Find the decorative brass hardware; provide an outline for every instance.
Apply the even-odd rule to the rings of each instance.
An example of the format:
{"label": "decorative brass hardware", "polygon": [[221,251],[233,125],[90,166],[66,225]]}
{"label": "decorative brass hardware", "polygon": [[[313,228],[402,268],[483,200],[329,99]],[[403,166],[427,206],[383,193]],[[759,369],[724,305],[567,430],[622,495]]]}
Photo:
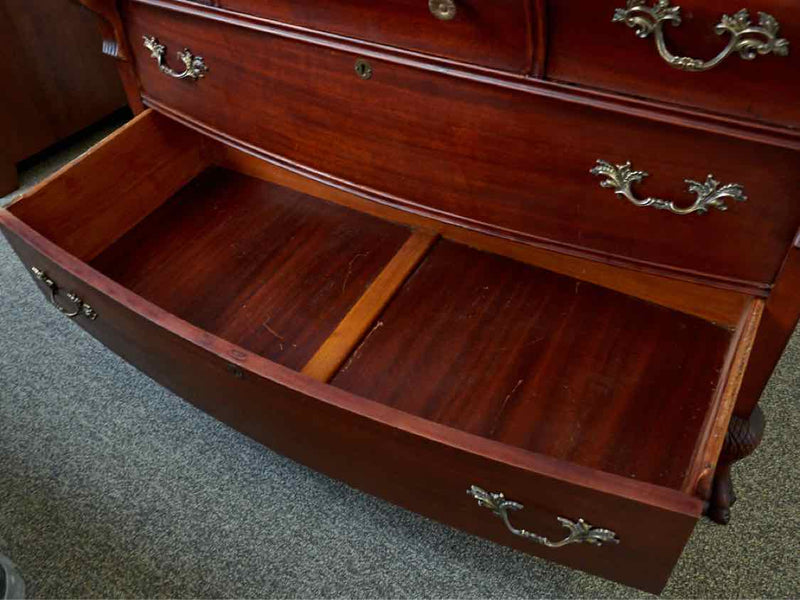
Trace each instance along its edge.
{"label": "decorative brass hardware", "polygon": [[468,495],[476,499],[479,506],[489,509],[497,516],[502,519],[508,530],[513,534],[550,548],[558,548],[575,543],[586,543],[599,546],[605,543],[620,543],[614,532],[607,529],[593,527],[582,519],[578,519],[577,523],[563,517],[557,517],[559,523],[569,531],[568,536],[560,541],[553,542],[543,536],[521,529],[515,528],[509,521],[508,510],[521,510],[525,507],[519,503],[505,499],[503,493],[490,493],[477,486],[473,485],[467,491]]}
{"label": "decorative brass hardware", "polygon": [[747,10],[743,9],[731,16],[725,14],[715,28],[715,33],[719,35],[728,34],[730,38],[726,47],[713,59],[706,61],[689,57],[675,56],[667,49],[663,31],[663,23],[668,22],[677,27],[681,24],[680,6],[670,6],[669,0],[655,0],[652,7],[647,6],[646,0],[627,0],[626,8],[617,8],[611,21],[624,23],[634,30],[637,37],[646,38],[654,32],[657,50],[661,57],[673,67],[690,72],[699,72],[708,70],[716,66],[734,52],[738,52],[742,59],[753,60],[756,56],[774,53],[780,56],[788,55],[789,43],[786,39],[778,38],[779,22],[769,14],[759,11],[759,25],[753,25]]}
{"label": "decorative brass hardware", "polygon": [[151,57],[157,61],[160,71],[165,74],[177,79],[183,79],[187,78],[195,81],[204,77],[206,72],[209,70],[202,57],[192,55],[189,49],[185,49],[181,52],[176,53],[178,57],[184,65],[184,71],[180,72],[175,71],[166,65],[165,58],[166,49],[164,45],[160,44],[156,37],[144,35],[143,38],[144,47],[151,51]]}
{"label": "decorative brass hardware", "polygon": [[67,292],[63,295],[72,303],[71,309],[66,309],[58,302],[57,297],[59,297],[60,288],[44,271],[35,267],[31,267],[31,271],[38,280],[45,284],[49,291],[50,301],[58,310],[69,318],[74,318],[81,314],[90,320],[96,320],[97,314],[91,306],[83,301],[79,296],[72,292]]}
{"label": "decorative brass hardware", "polygon": [[357,59],[355,62],[354,68],[357,75],[362,79],[367,80],[371,78],[373,73],[373,70],[369,62],[363,59]]}
{"label": "decorative brass hardware", "polygon": [[454,0],[429,0],[428,4],[430,12],[437,18],[444,21],[454,20],[457,12],[457,8]]}
{"label": "decorative brass hardware", "polygon": [[704,183],[686,179],[689,192],[696,194],[697,198],[693,204],[685,208],[678,207],[673,202],[651,197],[639,199],[634,196],[631,188],[632,184],[640,182],[650,174],[646,172],[633,170],[630,162],[615,165],[603,160],[598,160],[596,166],[590,170],[591,174],[606,178],[600,183],[601,187],[613,189],[615,194],[626,198],[633,204],[641,207],[652,206],[657,209],[666,210],[679,215],[685,215],[693,213],[704,214],[712,207],[724,212],[728,208],[724,201],[727,197],[741,202],[747,199],[742,185],[733,183],[721,185],[710,173]]}

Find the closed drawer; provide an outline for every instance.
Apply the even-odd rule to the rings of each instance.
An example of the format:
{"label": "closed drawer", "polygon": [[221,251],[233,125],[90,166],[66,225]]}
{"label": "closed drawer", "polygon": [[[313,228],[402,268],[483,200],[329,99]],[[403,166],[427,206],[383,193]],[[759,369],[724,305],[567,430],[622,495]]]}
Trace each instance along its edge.
{"label": "closed drawer", "polygon": [[310,0],[275,0],[268,2],[257,0],[219,0],[213,4],[221,8],[358,39],[488,67],[522,73],[531,70],[533,46],[534,17],[529,0],[414,0],[346,0],[342,1]]}
{"label": "closed drawer", "polygon": [[[556,80],[596,87],[732,115],[794,127],[800,126],[800,13],[799,3],[789,0],[762,0],[734,3],[723,0],[704,0],[670,1],[663,11],[649,14],[641,8],[653,9],[656,0],[583,0],[578,2],[550,2],[548,8],[549,54],[548,77]],[[723,15],[733,16],[743,7],[749,10],[751,33],[742,34],[735,43],[756,42],[754,60],[743,60],[737,50],[725,55],[725,49],[734,36],[726,30],[718,34],[714,28],[723,21]],[[628,11],[619,15],[632,20],[643,16],[645,24],[661,23],[666,53],[660,55],[657,46],[658,27],[645,37],[637,36],[635,27],[628,27],[624,19],[612,23],[616,10]],[[670,56],[702,59],[702,64],[690,68],[709,69],[699,73],[669,62]],[[779,26],[776,32],[760,23],[759,11],[772,15]],[[788,56],[771,45],[779,40],[788,41]],[[708,63],[721,54],[726,56],[710,69]],[[667,11],[679,5],[679,13]]]}
{"label": "closed drawer", "polygon": [[[292,167],[307,167],[378,200],[496,234],[575,253],[602,255],[605,260],[631,262],[688,276],[698,274],[762,286],[772,281],[800,223],[800,205],[794,200],[800,179],[797,152],[586,108],[529,94],[370,59],[371,78],[362,80],[354,70],[358,55],[131,3],[124,13],[145,100],[216,134],[232,138]],[[177,80],[162,73],[141,40],[155,35],[171,56],[174,49],[186,47],[203,56],[210,71],[199,81]],[[680,209],[713,199],[711,190],[690,193],[685,178],[705,183],[709,173],[721,184],[740,184],[747,201],[722,197],[727,213],[715,209],[683,215],[633,203],[651,197],[672,201]],[[608,178],[590,173],[599,160],[651,173],[637,182],[635,173],[628,173],[629,198],[623,197],[625,173],[616,174],[621,182],[616,189],[599,185]]]}
{"label": "closed drawer", "polygon": [[[325,294],[313,285],[326,265],[299,251],[286,261],[267,260],[292,242],[266,235],[253,244],[249,238],[265,230],[265,215],[273,210],[288,239],[340,239],[356,226],[365,232],[397,228],[394,224],[371,225],[338,207],[333,217],[319,206],[325,202],[264,182],[241,183],[241,177],[209,170],[208,155],[196,151],[211,142],[149,110],[101,145],[0,214],[3,232],[41,290],[79,325],[145,373],[224,422],[295,460],[419,513],[538,556],[651,591],[662,589],[701,511],[703,502],[695,493],[697,468],[714,463],[736,391],[721,373],[740,371],[747,358],[743,334],[587,283],[580,292],[576,281],[447,242],[432,250],[425,267],[403,287],[387,313],[386,332],[374,339],[375,348],[354,358],[352,370],[327,385],[282,365],[295,345],[317,343],[304,327],[313,311],[302,312],[306,295],[318,298]],[[539,386],[546,374],[560,388],[559,368],[574,383],[589,381],[571,366],[587,360],[606,369],[607,379],[585,386],[583,403],[593,427],[574,427],[526,407],[529,417],[511,419],[512,431],[497,437],[445,418],[452,410],[427,418],[411,402],[395,408],[380,393],[368,398],[341,389],[368,386],[367,375],[385,355],[394,335],[406,335],[397,316],[425,321],[432,309],[436,328],[459,314],[438,309],[428,300],[417,313],[403,308],[417,303],[420,282],[437,281],[441,268],[478,265],[450,299],[471,314],[491,314],[495,303],[506,305],[505,321],[473,320],[464,339],[475,338],[463,351],[474,355],[487,343],[508,355],[537,356],[554,367],[535,373]],[[616,340],[614,354],[625,356],[627,336],[642,337],[638,328],[593,327],[591,321],[609,315],[609,323],[625,323],[624,314],[657,317],[659,335],[668,335],[674,325],[682,331],[664,350],[638,353],[641,368],[631,369],[606,355],[604,339]],[[628,455],[609,442],[619,432],[631,440],[658,421],[658,440],[674,431],[669,443],[684,455],[680,465],[660,447],[644,444]],[[363,236],[372,246],[329,284],[338,297],[365,280],[363,268],[388,242]],[[520,533],[521,528],[558,542],[568,535],[566,518],[577,536],[582,518],[602,544],[574,543],[549,548]],[[402,359],[394,386],[411,401],[416,393],[409,378],[418,378],[426,390],[433,372]],[[531,322],[550,330],[552,345],[527,344],[543,331],[518,326],[504,349],[503,332],[519,323],[518,315],[538,303],[544,307]],[[629,373],[674,373],[678,368],[684,381],[675,399]],[[536,452],[515,437],[525,423],[550,432]],[[476,302],[468,287],[488,279],[490,286],[507,278],[513,284]],[[461,414],[492,421],[486,406],[505,402],[484,392],[479,405]],[[621,401],[610,411],[607,385],[614,379],[627,381]],[[269,318],[249,318],[268,301],[274,308]],[[257,338],[277,338],[273,346],[244,346]],[[684,427],[681,412],[669,404],[683,405],[693,425]],[[248,331],[231,331],[230,323],[249,321]],[[565,315],[561,298],[580,298]],[[471,486],[520,504],[508,506]],[[476,380],[462,377],[452,388],[466,388]],[[535,395],[522,385],[518,393],[535,403]],[[293,274],[295,279],[271,279],[275,273]],[[218,331],[242,341],[243,346],[219,336]],[[569,443],[552,444],[555,432]],[[344,223],[329,234],[329,221]],[[659,464],[668,465],[669,478],[662,476]],[[329,306],[315,305],[325,319]],[[467,489],[485,500],[481,507]],[[381,377],[395,368],[384,363]],[[552,316],[563,320],[554,332]],[[443,284],[457,283],[453,272]],[[704,349],[692,359],[691,348]],[[436,343],[456,343],[442,336]]]}

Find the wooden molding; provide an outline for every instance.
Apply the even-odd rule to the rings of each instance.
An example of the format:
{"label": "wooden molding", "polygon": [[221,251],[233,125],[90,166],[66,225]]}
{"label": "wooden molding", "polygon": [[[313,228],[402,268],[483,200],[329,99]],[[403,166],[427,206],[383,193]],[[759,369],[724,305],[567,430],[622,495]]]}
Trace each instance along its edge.
{"label": "wooden molding", "polygon": [[[800,131],[760,122],[747,120],[685,107],[657,102],[591,88],[586,88],[470,64],[311,29],[183,0],[131,0],[138,3],[291,39],[296,41],[359,54],[364,57],[413,67],[422,70],[524,92],[531,94],[631,116],[795,150],[800,150]],[[535,49],[535,64],[545,64],[547,52],[538,45]],[[541,22],[537,24],[541,35],[545,25]]]}

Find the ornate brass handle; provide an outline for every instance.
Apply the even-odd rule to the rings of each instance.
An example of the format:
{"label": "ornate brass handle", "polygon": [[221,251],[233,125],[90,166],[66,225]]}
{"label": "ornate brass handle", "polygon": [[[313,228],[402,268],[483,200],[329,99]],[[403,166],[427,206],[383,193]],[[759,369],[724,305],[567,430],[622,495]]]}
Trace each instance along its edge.
{"label": "ornate brass handle", "polygon": [[428,4],[430,12],[438,19],[446,21],[453,20],[455,17],[457,12],[457,8],[454,0],[429,0]]}
{"label": "ornate brass handle", "polygon": [[176,53],[178,57],[184,65],[184,70],[178,73],[166,65],[165,58],[166,49],[164,45],[160,44],[156,37],[144,35],[143,38],[144,47],[151,51],[151,58],[154,58],[157,62],[161,72],[177,79],[186,79],[197,80],[204,77],[208,69],[202,57],[192,55],[189,49],[185,49],[181,52]]}
{"label": "ornate brass handle", "polygon": [[553,542],[543,536],[521,529],[515,528],[509,521],[508,510],[520,510],[524,508],[522,504],[505,499],[503,493],[491,493],[473,484],[467,491],[468,495],[476,499],[479,506],[490,509],[497,516],[501,518],[509,531],[513,534],[550,548],[558,548],[575,543],[586,543],[599,546],[605,543],[620,543],[614,532],[607,529],[593,527],[580,518],[577,523],[563,517],[557,517],[559,523],[569,531],[568,536],[560,541]]}
{"label": "ornate brass handle", "polygon": [[720,36],[727,33],[730,37],[727,46],[713,59],[706,61],[699,59],[674,55],[667,49],[663,32],[663,23],[670,22],[674,27],[681,24],[680,6],[670,6],[669,0],[655,0],[652,7],[647,6],[646,0],[627,0],[626,7],[616,9],[612,21],[625,23],[629,27],[633,29],[638,37],[645,38],[654,32],[657,50],[662,58],[673,67],[690,72],[706,71],[716,66],[734,52],[738,52],[742,59],[753,60],[756,56],[774,53],[780,56],[787,56],[789,49],[789,43],[786,39],[778,38],[779,24],[775,18],[765,12],[759,12],[759,25],[753,25],[747,10],[743,9],[732,16],[725,14],[715,28],[715,33]]}
{"label": "ornate brass handle", "polygon": [[640,199],[635,197],[632,190],[632,184],[640,182],[650,174],[646,172],[633,170],[630,162],[615,165],[603,160],[598,160],[596,166],[590,170],[591,174],[606,178],[600,183],[601,187],[613,189],[615,194],[628,199],[632,204],[642,207],[651,206],[657,209],[666,210],[675,214],[684,215],[693,213],[704,214],[712,207],[724,212],[728,208],[724,201],[726,197],[739,201],[744,201],[748,198],[744,193],[743,186],[736,183],[721,185],[710,173],[704,183],[686,179],[689,192],[696,194],[697,198],[693,204],[684,208],[676,206],[673,202],[651,197]]}
{"label": "ornate brass handle", "polygon": [[70,318],[74,318],[79,315],[83,315],[90,320],[96,320],[97,314],[91,306],[83,301],[81,298],[72,292],[66,292],[65,297],[71,302],[72,306],[68,309],[63,307],[58,300],[60,290],[58,285],[42,270],[32,266],[31,270],[35,277],[44,284],[48,289],[51,303],[62,313]]}

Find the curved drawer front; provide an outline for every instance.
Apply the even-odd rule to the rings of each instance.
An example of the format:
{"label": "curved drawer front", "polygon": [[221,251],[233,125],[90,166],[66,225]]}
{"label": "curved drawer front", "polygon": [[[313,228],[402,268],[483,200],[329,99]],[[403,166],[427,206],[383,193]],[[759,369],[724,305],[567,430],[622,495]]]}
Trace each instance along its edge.
{"label": "curved drawer front", "polygon": [[[94,319],[80,314],[74,321],[146,374],[219,419],[281,453],[365,491],[435,519],[539,556],[653,592],[662,589],[701,511],[701,502],[675,491],[606,474],[518,450],[440,426],[360,398],[292,372],[193,327],[126,290],[65,253],[4,211],[0,216],[4,234],[28,269],[37,268],[62,289],[80,296],[95,311]],[[476,494],[466,494],[475,485],[490,493],[504,492],[508,500],[522,505],[501,507],[507,514],[509,526],[492,514],[492,507],[478,504]],[[601,545],[583,542],[549,548],[519,533],[522,528],[557,544],[597,538]],[[37,277],[33,278],[49,297],[50,289]],[[43,300],[42,310],[55,310]],[[614,532],[615,543],[602,529]]]}
{"label": "curved drawer front", "polygon": [[517,72],[526,72],[531,68],[533,19],[529,0],[352,0],[333,2],[329,0],[277,0],[266,2],[259,0],[219,0],[213,4],[220,8],[359,39],[493,68]]}
{"label": "curved drawer front", "polygon": [[[381,200],[499,234],[558,247],[570,252],[590,252],[695,273],[765,284],[772,281],[800,221],[800,206],[794,197],[800,181],[796,152],[617,115],[515,91],[370,59],[353,54],[138,5],[129,5],[126,14],[130,39],[138,44],[133,54],[146,97],[212,129],[263,150],[272,155],[355,184]],[[142,42],[143,36],[156,36],[174,63],[174,52],[185,47],[202,56],[209,71],[197,81],[175,79],[162,72]],[[598,160],[606,161],[617,174],[598,171]]]}
{"label": "curved drawer front", "polygon": [[576,2],[549,2],[548,12],[550,48],[547,75],[552,79],[607,89],[793,127],[800,126],[800,6],[792,0],[744,0],[733,3],[727,0],[670,0],[664,7],[656,8],[657,0],[583,0]]}

